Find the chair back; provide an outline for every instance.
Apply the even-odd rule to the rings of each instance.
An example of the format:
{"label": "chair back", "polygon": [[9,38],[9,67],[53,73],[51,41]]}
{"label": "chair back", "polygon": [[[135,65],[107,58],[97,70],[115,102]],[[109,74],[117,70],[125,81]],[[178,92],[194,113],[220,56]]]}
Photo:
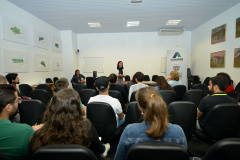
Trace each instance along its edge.
{"label": "chair back", "polygon": [[74,91],[75,89],[78,93],[80,97],[80,94],[81,90],[86,89],[87,89],[87,86],[84,84],[76,84],[74,86],[73,84]]}
{"label": "chair back", "polygon": [[0,152],[0,160],[11,160],[11,158],[10,158],[6,155]]}
{"label": "chair back", "polygon": [[23,100],[21,104],[20,102],[18,109],[19,107],[20,119],[20,123],[25,123],[31,126],[42,123],[42,120],[45,109],[45,106],[41,101],[33,99],[28,99],[30,100]]}
{"label": "chair back", "polygon": [[54,85],[55,83],[58,79],[58,77],[54,77],[53,79]]}
{"label": "chair back", "polygon": [[175,90],[176,94],[176,101],[181,101],[182,100],[184,95],[186,91],[186,86],[184,85],[177,85],[172,88]]}
{"label": "chair back", "polygon": [[176,97],[175,93],[171,90],[160,90],[159,92],[164,101],[165,101],[166,105],[168,105],[172,102],[174,102]]}
{"label": "chair back", "polygon": [[204,84],[207,86],[209,85],[209,81],[210,77],[206,77],[203,83]]}
{"label": "chair back", "polygon": [[185,93],[183,97],[183,101],[188,101],[192,102],[198,106],[200,102],[204,96],[204,92],[202,90],[198,89],[191,89],[193,90],[189,90],[186,92]]}
{"label": "chair back", "polygon": [[92,102],[88,104],[87,109],[87,117],[91,122],[93,126],[94,126],[100,137],[106,137],[114,133],[116,129],[117,125],[116,116],[114,111],[110,104],[102,102]]}
{"label": "chair back", "polygon": [[125,126],[127,126],[129,124],[135,123],[139,123],[143,120],[141,112],[138,107],[137,104],[137,102],[131,102],[128,104],[127,111],[125,118]]}
{"label": "chair back", "polygon": [[204,157],[203,160],[212,160],[216,159],[217,160],[239,160],[240,158],[240,151],[239,153],[240,145],[240,138],[229,138],[217,142],[212,146],[211,147]]}
{"label": "chair back", "polygon": [[231,97],[237,102],[239,101],[240,97],[240,93],[239,93],[235,91],[236,92],[230,92],[226,94]]}
{"label": "chair back", "polygon": [[209,92],[208,86],[205,84],[196,84],[194,85],[193,85],[192,89],[199,89],[203,91],[204,92],[204,96],[207,96]]}
{"label": "chair back", "polygon": [[46,78],[45,82],[48,83],[53,83],[52,79],[50,78]]}
{"label": "chair back", "polygon": [[156,82],[156,80],[158,76],[159,75],[153,75],[152,77],[152,81]]}
{"label": "chair back", "polygon": [[153,160],[161,160],[159,159],[166,160],[189,160],[189,156],[186,149],[185,149],[181,146],[177,144],[171,143],[153,142],[150,142],[146,143],[140,143],[135,145],[131,147],[127,154],[127,160],[148,160],[146,159]]}
{"label": "chair back", "polygon": [[30,97],[31,95],[32,88],[31,87],[29,84],[20,84],[19,87],[20,92],[22,96],[25,96]]}
{"label": "chair back", "polygon": [[149,75],[144,75],[144,77],[143,81],[150,81],[150,79]]}
{"label": "chair back", "polygon": [[130,76],[128,75],[125,76],[125,81],[130,81]]}
{"label": "chair back", "polygon": [[34,99],[41,100],[39,101],[43,102],[46,107],[47,105],[48,104],[52,97],[48,92],[42,89],[36,89],[37,90],[33,90],[31,93],[31,98]]}
{"label": "chair back", "polygon": [[169,118],[169,122],[175,124],[177,124],[182,127],[186,137],[189,138],[192,136],[196,129],[197,111],[197,105],[192,102],[183,101],[179,101],[177,102],[173,102],[168,106]]}
{"label": "chair back", "polygon": [[37,87],[37,89],[42,89],[47,91],[51,96],[52,98],[53,94],[53,93],[51,89],[48,84],[39,84]]}
{"label": "chair back", "polygon": [[33,156],[33,160],[81,160],[97,160],[97,158],[93,152],[89,149],[81,145],[74,145],[70,144],[72,145],[50,145],[39,148],[34,154]]}
{"label": "chair back", "polygon": [[122,96],[120,92],[116,90],[109,90],[109,96],[113,97],[114,98],[119,99],[117,100],[121,103],[122,109],[123,110],[125,110],[125,104],[123,100]]}
{"label": "chair back", "polygon": [[97,91],[93,89],[82,89],[80,93],[80,97],[83,104],[86,106],[88,105],[88,102],[91,97],[98,95]]}
{"label": "chair back", "polygon": [[137,91],[135,91],[133,92],[132,93],[130,98],[130,102],[136,101],[136,100],[135,96]]}
{"label": "chair back", "polygon": [[92,89],[94,89],[95,78],[93,77],[86,77],[86,82],[87,88]]}

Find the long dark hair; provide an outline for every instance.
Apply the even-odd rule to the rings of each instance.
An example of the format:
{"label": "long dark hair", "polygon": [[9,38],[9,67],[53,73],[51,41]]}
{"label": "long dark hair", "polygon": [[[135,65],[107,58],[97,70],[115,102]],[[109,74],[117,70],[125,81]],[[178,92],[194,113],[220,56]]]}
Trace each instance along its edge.
{"label": "long dark hair", "polygon": [[171,85],[169,85],[165,78],[162,76],[158,76],[156,80],[157,85],[159,88],[159,90],[172,90],[175,94],[175,91]]}
{"label": "long dark hair", "polygon": [[[123,64],[123,62],[122,61],[118,61],[117,65],[117,69],[124,69]],[[119,63],[122,62],[122,68],[119,68]]]}
{"label": "long dark hair", "polygon": [[77,75],[77,71],[81,72],[79,71],[81,70],[76,69],[78,70],[75,70],[75,75]]}

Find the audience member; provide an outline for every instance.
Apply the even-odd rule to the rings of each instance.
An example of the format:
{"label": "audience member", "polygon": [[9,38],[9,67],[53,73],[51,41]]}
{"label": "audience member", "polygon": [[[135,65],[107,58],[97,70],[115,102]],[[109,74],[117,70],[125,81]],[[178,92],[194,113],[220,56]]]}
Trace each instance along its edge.
{"label": "audience member", "polygon": [[79,73],[81,72],[77,69],[76,71],[75,69],[75,76],[74,74],[71,80],[72,85],[78,84],[85,83],[85,76]]}
{"label": "audience member", "polygon": [[228,81],[225,77],[221,76],[217,76],[210,78],[209,83],[209,87],[208,85],[209,91],[213,93],[211,96],[207,96],[202,99],[197,109],[197,114],[198,120],[197,127],[198,129],[202,129],[203,127],[203,123],[211,108],[218,104],[225,103],[236,103],[234,99],[230,97],[225,93],[224,92],[226,89],[228,85]]}
{"label": "audience member", "polygon": [[222,72],[221,72],[217,74],[217,76],[221,76],[225,77],[228,81],[228,85],[226,91],[225,89],[225,93],[234,92],[235,92],[234,86],[232,84],[230,76],[226,73]]}
{"label": "audience member", "polygon": [[1,152],[8,156],[13,160],[26,159],[28,159],[29,154],[28,151],[28,139],[34,134],[35,130],[39,129],[42,125],[39,125],[31,127],[31,126],[25,124],[15,123],[11,123],[10,119],[8,118],[15,114],[18,109],[18,103],[21,102],[15,89],[13,86],[5,84],[1,84],[3,85],[0,85],[0,138],[0,152]]}
{"label": "audience member", "polygon": [[44,125],[39,131],[34,134],[30,141],[29,146],[30,156],[38,149],[42,147],[47,145],[66,144],[76,144],[85,146],[92,150],[95,155],[100,159],[103,152],[103,156],[106,156],[108,151],[110,148],[110,144],[103,145],[99,140],[98,134],[93,126],[88,119],[83,118],[81,110],[79,106],[80,104],[80,98],[77,92],[72,89],[63,89],[56,93],[48,105],[46,112],[44,114],[43,121]]}
{"label": "audience member", "polygon": [[125,120],[125,116],[122,110],[121,104],[120,103],[117,99],[110,96],[109,95],[109,81],[107,77],[103,76],[102,76],[98,78],[97,77],[96,83],[96,87],[99,92],[99,95],[95,96],[90,98],[88,103],[95,102],[104,102],[110,104],[114,111],[117,116],[117,128],[124,124]]}
{"label": "audience member", "polygon": [[146,87],[147,87],[149,86],[142,83],[142,82],[144,78],[144,74],[142,72],[138,72],[136,73],[135,74],[135,80],[137,84],[131,86],[129,90],[129,96],[128,94],[129,98],[128,96],[129,101],[129,103],[131,98],[132,92],[136,91],[141,88]]}
{"label": "audience member", "polygon": [[132,78],[132,80],[127,83],[127,86],[128,92],[131,86],[132,85],[136,84],[135,75],[135,73]]}
{"label": "audience member", "polygon": [[169,85],[169,84],[163,76],[158,76],[156,80],[157,86],[154,87],[159,91],[162,90],[172,90],[175,94],[175,91],[172,86]]}
{"label": "audience member", "polygon": [[0,84],[7,84],[7,80],[4,76],[0,75]]}
{"label": "audience member", "polygon": [[[63,89],[69,89],[70,88],[68,80],[65,78],[62,78],[58,79],[55,83],[56,88],[56,92],[57,92]],[[80,106],[82,111],[82,115],[85,116],[85,107],[80,100]]]}
{"label": "audience member", "polygon": [[136,94],[136,98],[138,106],[142,113],[145,120],[141,123],[133,124],[128,125],[124,130],[122,134],[116,151],[115,160],[125,160],[129,149],[135,144],[146,142],[153,142],[153,141],[161,143],[162,142],[167,142],[174,143],[178,144],[187,149],[187,143],[185,135],[181,127],[177,125],[170,124],[168,120],[168,113],[166,105],[159,93],[154,87],[146,87],[138,90]]}
{"label": "audience member", "polygon": [[171,86],[174,87],[174,86],[182,84],[180,80],[180,74],[176,71],[171,71],[169,76],[167,77],[166,78],[166,79]]}

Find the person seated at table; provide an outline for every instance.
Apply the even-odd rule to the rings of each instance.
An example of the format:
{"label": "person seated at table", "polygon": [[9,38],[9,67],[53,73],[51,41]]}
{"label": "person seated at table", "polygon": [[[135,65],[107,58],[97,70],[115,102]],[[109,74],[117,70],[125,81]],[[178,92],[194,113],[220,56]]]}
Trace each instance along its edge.
{"label": "person seated at table", "polygon": [[180,74],[176,71],[171,71],[169,76],[165,78],[169,84],[173,87],[177,85],[181,85],[182,83],[180,80]]}
{"label": "person seated at table", "polygon": [[81,83],[85,83],[85,76],[79,73],[81,72],[77,69],[75,72],[75,76],[74,74],[71,80],[72,85],[81,84]]}
{"label": "person seated at table", "polygon": [[162,98],[157,90],[153,87],[144,87],[146,88],[141,88],[137,91],[136,96],[136,100],[139,108],[143,115],[144,119],[142,123],[131,124],[126,127],[123,132],[120,139],[115,156],[115,160],[126,160],[127,153],[131,147],[135,144],[147,142],[153,142],[160,143],[165,142],[178,144],[187,149],[187,141],[183,130],[180,126],[169,123],[168,117],[168,113],[166,104]]}
{"label": "person seated at table", "polygon": [[172,90],[175,94],[175,91],[172,86],[169,85],[169,84],[163,76],[158,76],[156,80],[157,86],[154,87],[159,91],[162,90]]}

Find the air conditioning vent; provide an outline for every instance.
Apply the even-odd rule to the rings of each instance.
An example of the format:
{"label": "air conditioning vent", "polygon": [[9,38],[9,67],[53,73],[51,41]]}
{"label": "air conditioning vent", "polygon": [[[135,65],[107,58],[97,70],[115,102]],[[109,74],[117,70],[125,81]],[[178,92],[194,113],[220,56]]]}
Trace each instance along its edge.
{"label": "air conditioning vent", "polygon": [[171,36],[172,35],[173,36],[182,34],[184,31],[184,29],[161,29],[158,31],[158,35],[161,36]]}

